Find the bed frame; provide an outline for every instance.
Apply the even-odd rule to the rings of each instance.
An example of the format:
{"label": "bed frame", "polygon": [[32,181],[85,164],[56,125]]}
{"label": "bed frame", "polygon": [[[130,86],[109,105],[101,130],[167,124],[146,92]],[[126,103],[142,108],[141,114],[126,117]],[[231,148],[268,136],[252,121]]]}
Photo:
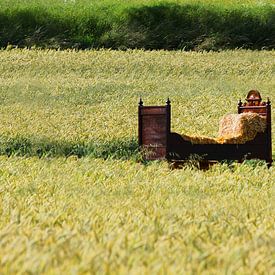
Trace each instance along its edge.
{"label": "bed frame", "polygon": [[194,155],[206,161],[236,160],[240,162],[249,159],[256,159],[265,160],[269,168],[272,163],[272,150],[271,127],[271,103],[269,99],[263,103],[260,93],[256,90],[252,90],[247,94],[246,103],[238,102],[238,113],[251,112],[257,113],[265,117],[267,125],[264,133],[258,133],[254,140],[241,144],[194,144],[185,140],[178,134],[171,131],[171,101],[168,99],[165,106],[144,106],[141,98],[138,109],[138,136],[139,146],[145,160],[149,160],[166,159],[170,161],[187,161]]}

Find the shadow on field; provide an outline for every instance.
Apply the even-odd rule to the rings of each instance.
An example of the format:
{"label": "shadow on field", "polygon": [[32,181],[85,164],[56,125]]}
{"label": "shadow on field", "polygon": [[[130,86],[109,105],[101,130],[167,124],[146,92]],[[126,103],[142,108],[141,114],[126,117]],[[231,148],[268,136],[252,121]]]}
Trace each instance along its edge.
{"label": "shadow on field", "polygon": [[115,140],[103,142],[99,142],[93,141],[85,143],[78,143],[63,141],[51,141],[43,139],[33,139],[20,137],[18,138],[11,138],[5,139],[1,138],[0,143],[0,155],[15,156],[22,156],[31,157],[35,156],[40,157],[48,157],[52,158],[57,157],[67,157],[72,156],[83,157],[87,156],[95,158],[110,159],[119,159],[123,160],[132,159],[138,159],[139,157],[137,141],[135,139],[121,140]]}
{"label": "shadow on field", "polygon": [[98,41],[100,36],[105,32],[105,26],[100,26],[96,17],[91,15],[89,18],[83,18],[78,20],[73,16],[67,16],[63,14],[59,18],[58,16],[40,8],[28,8],[30,9],[16,10],[11,10],[11,12],[0,12],[0,46],[5,47],[9,44],[21,47],[27,47],[38,46],[44,48],[83,48],[93,47],[96,41]]}
{"label": "shadow on field", "polygon": [[236,48],[241,47],[255,49],[266,47],[274,48],[275,44],[275,13],[274,9],[267,10],[263,9],[258,13],[249,9],[244,10],[240,8],[223,9],[211,6],[195,4],[178,5],[169,3],[152,6],[146,6],[137,8],[133,8],[128,11],[127,33],[125,41],[121,43],[130,48],[161,49],[185,49],[190,50],[194,49],[201,50],[216,50],[222,48]]}
{"label": "shadow on field", "polygon": [[[26,157],[37,157],[41,158],[45,157],[50,158],[75,156],[79,158],[83,157],[100,158],[105,160],[109,159],[124,160],[132,160],[140,162],[146,165],[148,165],[152,162],[143,160],[141,154],[138,149],[138,144],[136,139],[118,140],[114,140],[102,142],[98,142],[76,143],[64,141],[51,141],[44,139],[33,139],[20,137],[14,138],[6,138],[0,137],[0,155],[5,155],[9,157],[15,156]],[[200,162],[192,161],[187,161],[183,167],[181,163],[178,167],[177,163],[170,165],[170,169],[176,169],[186,167],[203,170],[206,171],[212,167],[203,162],[201,167]],[[250,166],[250,167],[265,166],[265,162],[258,160],[249,160],[244,162],[245,164]],[[233,171],[235,166],[231,166],[234,161],[223,161],[222,163],[227,164],[229,168]],[[275,160],[275,152],[273,155],[273,160]]]}

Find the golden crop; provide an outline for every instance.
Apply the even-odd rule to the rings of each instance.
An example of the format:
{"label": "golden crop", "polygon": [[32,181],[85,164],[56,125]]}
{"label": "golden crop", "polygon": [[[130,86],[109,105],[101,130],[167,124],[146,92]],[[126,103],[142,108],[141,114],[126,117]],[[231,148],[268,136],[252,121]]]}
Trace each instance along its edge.
{"label": "golden crop", "polygon": [[[191,135],[216,136],[220,117],[227,113],[235,113],[239,97],[244,99],[248,91],[253,88],[260,90],[264,99],[268,96],[275,103],[274,51],[245,51],[241,50],[210,53],[151,51],[62,51],[16,50],[0,51],[0,186],[0,274],[7,274],[59,274],[82,274],[89,273],[118,274],[165,274],[169,273],[206,274],[270,274],[274,273],[274,166],[268,169],[259,162],[227,165],[220,164],[205,172],[188,167],[182,170],[170,170],[165,162],[156,162],[146,165],[137,162],[133,159],[97,158],[87,152],[86,157],[79,158],[62,153],[67,143],[88,148],[89,144],[101,144],[112,145],[114,141],[137,140],[137,106],[140,95],[146,104],[164,104],[168,96],[172,102],[172,130]],[[46,147],[54,144],[61,153],[54,153],[49,157],[34,154],[42,143]],[[16,156],[17,145],[33,148],[33,156],[21,154]],[[13,141],[15,154],[8,155],[8,143]],[[273,127],[273,149],[275,146],[275,127]],[[272,118],[274,123],[275,118],[273,109]]]}

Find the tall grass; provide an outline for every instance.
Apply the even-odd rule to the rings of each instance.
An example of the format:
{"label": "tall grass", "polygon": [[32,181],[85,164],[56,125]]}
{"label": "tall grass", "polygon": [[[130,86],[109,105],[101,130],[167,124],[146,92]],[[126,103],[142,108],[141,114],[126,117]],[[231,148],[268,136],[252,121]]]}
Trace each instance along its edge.
{"label": "tall grass", "polygon": [[116,49],[135,48],[158,49],[215,50],[229,48],[273,49],[275,44],[275,7],[272,1],[244,1],[240,4],[235,1],[169,1],[90,1],[85,0],[79,1],[8,1],[0,0],[0,46],[5,47],[9,44],[17,45],[21,47],[29,47],[34,46],[56,48],[97,48],[102,47]]}
{"label": "tall grass", "polygon": [[[269,169],[261,162],[253,161],[242,164],[219,164],[204,172],[188,166],[181,170],[170,170],[166,162],[152,162],[145,165],[137,161],[137,106],[140,95],[146,104],[163,104],[169,95],[172,102],[172,130],[182,133],[214,136],[217,131],[219,118],[226,113],[235,113],[239,97],[243,99],[251,88],[259,89],[264,100],[268,96],[275,103],[274,51],[236,51],[212,52],[152,51],[70,51],[11,49],[0,53],[0,274],[86,274],[175,274],[179,273],[208,274],[274,274],[274,166]],[[273,137],[273,159],[275,145]],[[275,118],[272,110],[273,123]]]}
{"label": "tall grass", "polygon": [[82,144],[86,149],[95,144],[111,143],[115,140],[119,141],[135,139],[137,135],[137,106],[140,95],[146,104],[164,104],[168,96],[172,99],[172,130],[188,134],[216,136],[219,120],[225,113],[236,113],[238,98],[245,98],[248,91],[253,88],[261,90],[264,101],[269,96],[272,102],[275,101],[273,90],[274,84],[274,51],[228,51],[217,53],[193,53],[178,51],[153,51],[149,52],[136,50],[126,51],[57,51],[23,50],[0,51],[0,100],[1,104],[0,131],[3,146],[7,146],[18,140],[19,144],[25,141],[34,144],[33,148],[42,143],[64,144],[64,149],[69,144]]}
{"label": "tall grass", "polygon": [[51,274],[85,273],[106,274],[199,273],[224,274],[232,273],[253,274],[272,274],[274,270],[273,244],[274,236],[274,222],[272,195],[272,185],[274,185],[274,170],[258,166],[239,165],[230,169],[222,164],[207,172],[190,169],[170,171],[164,163],[156,163],[146,166],[127,161],[105,161],[98,159],[55,158],[50,160],[34,158],[14,158],[0,157],[1,184],[0,189],[1,212],[0,221],[0,274],[17,274],[28,273]]}

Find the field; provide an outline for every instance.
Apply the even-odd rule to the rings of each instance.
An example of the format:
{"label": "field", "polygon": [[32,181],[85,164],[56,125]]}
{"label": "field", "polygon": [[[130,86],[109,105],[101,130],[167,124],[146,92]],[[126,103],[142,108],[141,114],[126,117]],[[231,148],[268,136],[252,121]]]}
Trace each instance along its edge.
{"label": "field", "polygon": [[89,49],[94,48],[129,49],[159,49],[213,50],[243,48],[250,49],[275,49],[275,0],[247,0],[243,1],[231,0],[222,1],[218,0],[138,0],[131,1],[113,0],[101,0],[97,1],[81,0],[0,0],[0,47],[5,48],[15,46],[24,47]]}
{"label": "field", "polygon": [[[207,274],[271,274],[275,273],[274,226],[274,165],[268,170],[261,162],[253,161],[242,164],[219,164],[204,172],[196,169],[192,164],[181,170],[171,170],[165,162],[141,163],[137,147],[137,105],[140,95],[146,104],[162,104],[169,96],[172,102],[172,130],[187,134],[216,135],[219,118],[225,114],[235,112],[239,98],[244,99],[249,89],[255,88],[260,90],[265,100],[268,95],[274,105],[275,100],[274,51],[249,51],[241,50],[217,52],[149,51],[134,50],[122,51],[101,50],[97,51],[66,51],[13,49],[0,51],[0,274],[42,274],[81,274],[85,273],[110,274],[164,274],[168,273]],[[275,158],[275,127],[273,127],[273,158]],[[271,120],[275,121],[275,113],[273,109]]]}

